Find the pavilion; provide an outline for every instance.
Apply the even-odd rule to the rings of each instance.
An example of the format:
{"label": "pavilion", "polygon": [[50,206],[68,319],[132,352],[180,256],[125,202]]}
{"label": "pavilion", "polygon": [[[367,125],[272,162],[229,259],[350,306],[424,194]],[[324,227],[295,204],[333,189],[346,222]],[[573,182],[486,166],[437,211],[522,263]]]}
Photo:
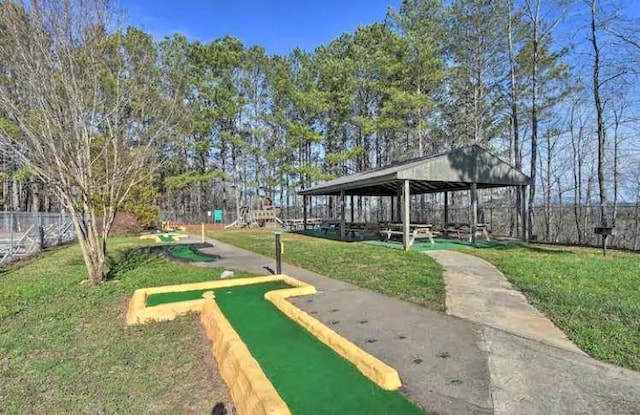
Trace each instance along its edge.
{"label": "pavilion", "polygon": [[[471,191],[471,232],[472,242],[475,246],[477,227],[477,189],[508,187],[518,187],[521,193],[522,223],[520,230],[520,239],[527,240],[526,203],[527,189],[531,178],[477,144],[440,153],[417,158],[339,178],[299,191],[303,198],[303,215],[304,229],[307,229],[307,208],[308,196],[340,196],[340,239],[344,241],[346,236],[345,196],[384,196],[396,198],[398,209],[401,213],[403,245],[405,250],[409,249],[411,195],[444,192],[444,219],[448,223],[448,200],[449,192],[462,191]],[[353,219],[353,201],[351,207]]]}

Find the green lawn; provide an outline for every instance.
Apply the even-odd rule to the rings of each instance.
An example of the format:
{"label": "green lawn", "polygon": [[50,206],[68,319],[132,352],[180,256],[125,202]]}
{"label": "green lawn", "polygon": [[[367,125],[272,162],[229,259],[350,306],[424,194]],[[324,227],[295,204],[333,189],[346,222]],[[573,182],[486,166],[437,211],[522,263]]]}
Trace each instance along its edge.
{"label": "green lawn", "polygon": [[[407,252],[359,243],[348,243],[283,232],[282,237],[284,246],[283,261],[333,278],[349,282],[380,293],[416,303],[438,310],[445,310],[445,293],[442,270],[436,262],[422,253],[413,251]],[[208,231],[208,236],[230,244],[268,256],[275,256],[273,231],[265,230],[229,230],[225,231]]]}
{"label": "green lawn", "polygon": [[485,259],[494,264],[528,297],[529,301],[552,320],[583,350],[593,357],[640,371],[640,255],[613,251],[609,251],[607,258],[603,258],[599,249],[556,247],[533,245],[511,245],[500,248],[473,250],[467,252]]}
{"label": "green lawn", "polygon": [[[216,279],[222,270],[190,267],[169,262],[156,256],[120,255],[114,265],[114,280],[93,288],[81,283],[87,277],[77,245],[70,245],[9,266],[0,276],[0,412],[7,413],[209,413],[217,401],[229,401],[227,389],[218,376],[210,351],[210,346],[196,316],[188,316],[172,322],[126,328],[124,320],[128,299],[136,288]],[[141,245],[139,240],[123,238],[111,241],[111,246],[119,250]]]}

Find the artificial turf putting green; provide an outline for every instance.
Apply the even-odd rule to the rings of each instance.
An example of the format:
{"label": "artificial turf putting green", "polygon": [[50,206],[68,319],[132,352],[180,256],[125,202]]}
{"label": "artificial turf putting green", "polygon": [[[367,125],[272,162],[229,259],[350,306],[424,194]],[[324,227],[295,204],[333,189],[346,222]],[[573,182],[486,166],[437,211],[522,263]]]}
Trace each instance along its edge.
{"label": "artificial turf putting green", "polygon": [[[276,282],[224,288],[214,290],[217,304],[244,342],[280,395],[285,401],[294,415],[334,414],[421,414],[425,413],[398,392],[385,391],[360,373],[356,367],[319,341],[306,330],[280,312],[277,308],[263,297],[266,292],[290,287],[283,282]],[[201,290],[182,293],[155,294],[148,297],[147,306],[171,302],[200,298],[203,292],[211,290]]]}
{"label": "artificial turf putting green", "polygon": [[212,256],[199,253],[195,248],[185,245],[179,245],[177,246],[173,246],[169,248],[169,252],[172,256],[194,262],[211,262],[216,260],[216,258]]}
{"label": "artificial turf putting green", "polygon": [[[467,240],[447,239],[434,239],[435,244],[432,244],[428,241],[422,241],[414,243],[411,247],[411,250],[418,251],[441,250],[459,250],[473,247],[472,243]],[[401,250],[404,249],[401,241],[388,241],[369,240],[361,242],[366,244]],[[483,239],[477,239],[475,248],[492,248],[501,247],[509,243],[508,242],[496,241],[487,241]]]}
{"label": "artificial turf putting green", "polygon": [[158,236],[161,242],[173,242],[176,240],[173,235],[165,235],[161,234]]}

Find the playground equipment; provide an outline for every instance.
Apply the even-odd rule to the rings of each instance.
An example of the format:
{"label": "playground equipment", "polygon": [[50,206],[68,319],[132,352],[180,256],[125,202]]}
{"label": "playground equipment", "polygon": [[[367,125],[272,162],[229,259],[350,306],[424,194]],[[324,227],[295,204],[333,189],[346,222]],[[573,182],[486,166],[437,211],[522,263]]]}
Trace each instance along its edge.
{"label": "playground equipment", "polygon": [[223,229],[236,228],[242,228],[271,227],[275,227],[284,223],[277,216],[280,210],[274,206],[272,200],[266,196],[259,204],[258,208],[254,209],[248,206],[241,207],[237,220],[227,226]]}

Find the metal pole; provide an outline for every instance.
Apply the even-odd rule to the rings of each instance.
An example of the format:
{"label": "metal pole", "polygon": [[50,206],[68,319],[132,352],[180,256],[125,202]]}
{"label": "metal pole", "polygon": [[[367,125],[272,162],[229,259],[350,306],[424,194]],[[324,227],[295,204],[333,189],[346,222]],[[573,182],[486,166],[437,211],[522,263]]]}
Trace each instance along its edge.
{"label": "metal pole", "polygon": [[10,211],[9,216],[10,214],[9,221],[10,236],[9,245],[9,254],[7,257],[8,260],[11,260],[13,258],[13,254],[14,250],[13,251],[14,235],[14,213]]}
{"label": "metal pole", "polygon": [[44,245],[44,231],[42,217],[42,213],[37,213],[38,217],[38,236],[39,250],[44,250],[45,246]]}
{"label": "metal pole", "polygon": [[276,263],[276,274],[280,275],[281,273],[282,275],[282,251],[281,232],[275,232],[275,241]]}
{"label": "metal pole", "polygon": [[403,247],[406,252],[410,249],[409,241],[410,223],[410,180],[406,179],[403,184],[403,205],[404,205],[402,210],[403,214],[402,220],[403,228]]}

